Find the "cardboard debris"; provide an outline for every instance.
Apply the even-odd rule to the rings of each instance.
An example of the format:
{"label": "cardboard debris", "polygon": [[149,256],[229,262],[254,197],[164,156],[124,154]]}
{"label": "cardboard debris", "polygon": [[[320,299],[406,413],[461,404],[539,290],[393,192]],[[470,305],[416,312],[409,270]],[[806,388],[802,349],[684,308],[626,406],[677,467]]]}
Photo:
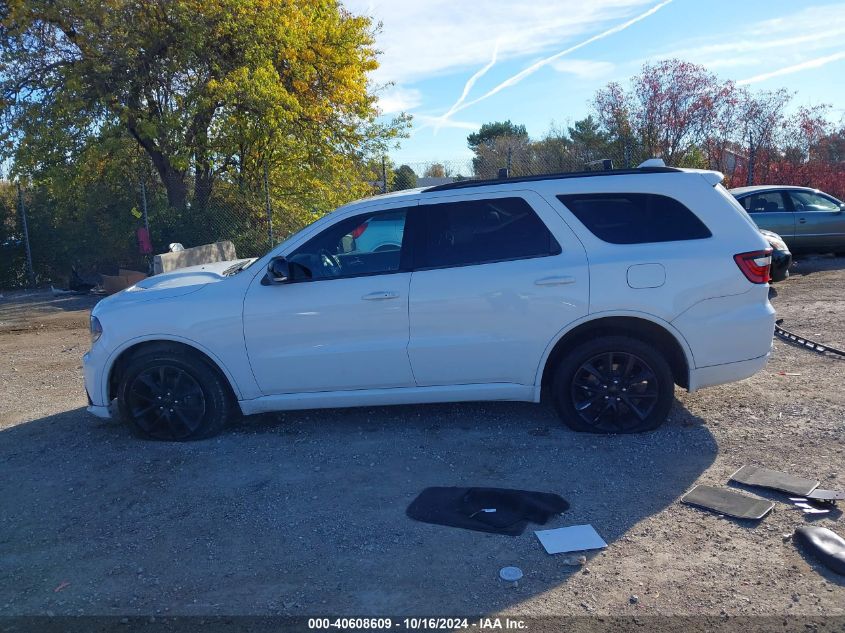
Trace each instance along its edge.
{"label": "cardboard debris", "polygon": [[607,544],[591,525],[577,525],[573,526],[547,530],[535,531],[536,536],[549,554],[582,551],[605,548]]}
{"label": "cardboard debris", "polygon": [[141,272],[124,269],[119,269],[119,274],[115,276],[109,275],[101,275],[102,279],[101,283],[102,287],[106,294],[114,294],[129,287],[146,278],[148,276]]}

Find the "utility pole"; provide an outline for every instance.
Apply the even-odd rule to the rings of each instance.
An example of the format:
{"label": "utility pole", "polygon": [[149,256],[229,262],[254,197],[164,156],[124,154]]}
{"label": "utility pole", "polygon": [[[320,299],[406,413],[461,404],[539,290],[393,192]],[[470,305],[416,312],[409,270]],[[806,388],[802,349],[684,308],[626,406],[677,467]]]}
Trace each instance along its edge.
{"label": "utility pole", "polygon": [[146,191],[145,182],[142,176],[140,184],[141,188],[142,203],[143,217],[144,225],[149,237],[149,227],[148,212]]}
{"label": "utility pole", "polygon": [[748,159],[747,180],[746,185],[749,186],[753,185],[754,177],[754,171],[756,156],[756,148],[753,141],[753,133],[749,131],[749,152]]}
{"label": "utility pole", "polygon": [[270,249],[274,247],[274,243],[272,212],[272,206],[269,188],[269,167],[267,162],[264,163],[264,180],[265,202],[268,224],[268,236]]}
{"label": "utility pole", "polygon": [[386,166],[386,158],[384,155],[382,158],[382,193],[387,193],[387,189]]}
{"label": "utility pole", "polygon": [[27,270],[27,274],[30,286],[35,286],[35,276],[32,261],[31,250],[29,238],[27,217],[21,185],[18,180],[17,187],[18,197],[23,229],[25,247]]}

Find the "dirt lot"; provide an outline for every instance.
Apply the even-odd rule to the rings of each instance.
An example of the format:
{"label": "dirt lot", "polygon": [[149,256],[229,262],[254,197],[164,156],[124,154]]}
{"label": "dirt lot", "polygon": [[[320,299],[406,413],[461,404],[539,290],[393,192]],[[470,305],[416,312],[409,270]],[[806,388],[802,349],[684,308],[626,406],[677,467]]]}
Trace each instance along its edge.
{"label": "dirt lot", "polygon": [[[689,395],[679,390],[669,424],[655,433],[631,437],[600,437],[576,434],[562,427],[548,408],[526,404],[472,404],[300,412],[247,419],[216,439],[185,445],[138,441],[120,424],[86,415],[79,360],[88,343],[87,312],[93,301],[7,293],[0,305],[0,611],[5,614],[177,614],[440,615],[501,613],[527,615],[845,615],[845,578],[830,573],[802,555],[785,536],[809,520],[783,502],[759,524],[734,521],[678,504],[679,497],[696,483],[722,485],[741,464],[754,463],[821,480],[823,487],[845,489],[845,361],[823,357],[777,342],[769,367],[750,380]],[[529,528],[521,537],[498,536],[416,523],[405,517],[405,507],[424,487],[437,485],[496,486],[555,491],[571,502],[571,509],[546,527],[592,522],[610,546],[590,556],[586,568],[569,567],[544,552]],[[788,327],[811,337],[845,348],[845,259],[820,258],[803,261],[773,301]],[[496,574],[505,565],[518,565],[526,576],[516,589],[502,585]],[[845,533],[840,511],[813,521]]]}

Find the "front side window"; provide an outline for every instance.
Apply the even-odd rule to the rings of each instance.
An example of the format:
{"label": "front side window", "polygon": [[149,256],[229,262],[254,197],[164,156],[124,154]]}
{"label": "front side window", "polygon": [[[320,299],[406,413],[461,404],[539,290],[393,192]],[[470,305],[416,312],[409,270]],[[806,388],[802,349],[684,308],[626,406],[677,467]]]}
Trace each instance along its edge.
{"label": "front side window", "polygon": [[792,199],[795,211],[798,212],[807,212],[820,211],[824,212],[839,211],[841,207],[831,199],[817,193],[800,191],[790,191],[789,194]]}
{"label": "front side window", "polygon": [[407,209],[358,215],[341,221],[326,229],[297,249],[287,257],[288,261],[307,270],[300,276],[314,280],[396,272],[400,269],[400,262]]}
{"label": "front side window", "polygon": [[777,192],[769,192],[765,193],[753,194],[742,199],[741,203],[749,213],[783,212],[787,212],[784,199],[781,193]]}
{"label": "front side window", "polygon": [[556,196],[567,207],[590,232],[603,241],[615,244],[636,244],[711,238],[711,232],[696,215],[679,201],[664,195],[635,193],[604,193],[600,194],[573,194]]}
{"label": "front side window", "polygon": [[524,199],[517,197],[473,200],[420,206],[420,214],[424,219],[426,230],[417,259],[417,267],[431,268],[480,264],[545,256],[560,253],[560,247],[543,222]]}

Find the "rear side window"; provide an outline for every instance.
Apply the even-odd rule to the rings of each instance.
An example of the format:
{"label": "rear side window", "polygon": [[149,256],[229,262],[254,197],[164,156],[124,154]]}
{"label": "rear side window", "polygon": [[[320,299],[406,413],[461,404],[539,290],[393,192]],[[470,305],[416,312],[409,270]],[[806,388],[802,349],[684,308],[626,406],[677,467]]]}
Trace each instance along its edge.
{"label": "rear side window", "polygon": [[781,193],[777,192],[768,192],[766,193],[754,194],[744,197],[739,201],[749,213],[787,212],[784,199]]}
{"label": "rear side window", "polygon": [[423,268],[459,266],[544,256],[561,253],[560,247],[545,225],[526,201],[518,197],[467,201],[420,206],[419,211],[424,221],[425,231],[419,247],[417,266]]}
{"label": "rear side window", "polygon": [[615,193],[611,194],[577,194],[556,196],[596,237],[606,242],[617,244],[634,244],[701,239],[711,237],[711,232],[692,211],[675,199],[663,195],[635,193]]}

